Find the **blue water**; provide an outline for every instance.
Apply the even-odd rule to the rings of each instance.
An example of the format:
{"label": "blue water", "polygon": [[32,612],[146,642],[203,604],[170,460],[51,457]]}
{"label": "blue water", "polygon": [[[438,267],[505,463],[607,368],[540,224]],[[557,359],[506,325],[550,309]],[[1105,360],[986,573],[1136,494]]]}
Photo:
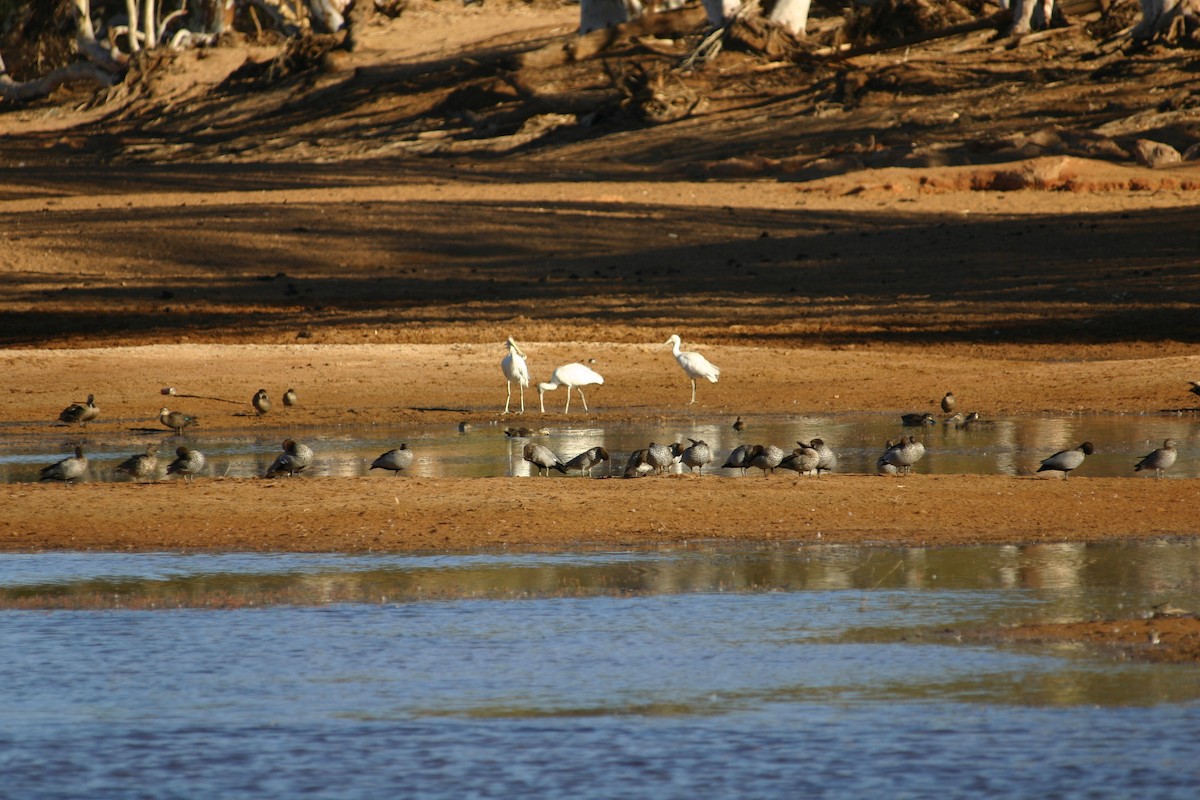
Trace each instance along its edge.
{"label": "blue water", "polygon": [[982,626],[1138,613],[1166,600],[1184,608],[1200,601],[1200,548],[1189,541],[1135,545],[912,549],[818,547],[543,555],[389,556],[45,553],[0,557],[0,796],[7,797],[727,797],[1193,797],[1200,782],[1200,669],[1135,661],[1075,648],[960,643],[952,633]]}

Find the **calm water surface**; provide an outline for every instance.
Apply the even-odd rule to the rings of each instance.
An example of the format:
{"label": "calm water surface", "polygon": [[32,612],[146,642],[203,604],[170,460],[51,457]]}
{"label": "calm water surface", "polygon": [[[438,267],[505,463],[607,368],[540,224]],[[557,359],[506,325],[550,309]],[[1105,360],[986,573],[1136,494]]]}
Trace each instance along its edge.
{"label": "calm water surface", "polygon": [[387,556],[55,553],[0,555],[0,796],[21,797],[667,797],[1193,797],[1200,782],[1200,669],[1138,663],[1076,649],[956,643],[952,631],[980,626],[1138,614],[1159,603],[1200,608],[1200,546],[1190,541],[1140,544],[925,549],[790,546],[732,549],[697,546],[666,551],[540,555]]}
{"label": "calm water surface", "polygon": [[[687,442],[687,437],[706,440],[719,458],[711,472],[724,477],[738,477],[741,471],[718,469],[731,450],[741,444],[774,444],[790,452],[797,440],[823,439],[838,452],[841,473],[872,473],[886,442],[911,433],[925,443],[928,453],[913,471],[932,474],[1019,474],[1053,453],[1090,439],[1098,448],[1076,475],[1144,478],[1147,473],[1133,473],[1134,463],[1171,437],[1178,441],[1179,459],[1167,476],[1176,479],[1200,477],[1200,427],[1192,415],[1135,415],[1037,416],[986,420],[966,430],[943,424],[914,428],[901,427],[898,414],[801,415],[755,418],[744,433],[733,432],[728,419],[703,418],[639,423],[608,423],[597,417],[543,419],[535,415],[513,419],[502,425],[478,424],[465,436],[453,425],[375,426],[297,430],[289,434],[313,447],[317,458],[305,475],[391,477],[391,473],[368,470],[373,458],[405,441],[415,453],[415,463],[406,474],[430,477],[530,476],[533,468],[521,456],[527,439],[504,436],[505,426],[547,427],[549,432],[532,439],[554,450],[565,461],[594,445],[605,445],[620,471],[631,452],[652,442]],[[84,446],[90,462],[88,481],[130,480],[114,467],[151,444],[159,444],[162,469],[181,443],[201,450],[209,457],[208,475],[244,477],[262,475],[279,453],[283,434],[199,429],[183,438],[164,433],[95,434],[76,428],[8,424],[0,427],[0,482],[36,482],[40,468],[71,454],[76,442]],[[594,477],[607,474],[597,467]]]}

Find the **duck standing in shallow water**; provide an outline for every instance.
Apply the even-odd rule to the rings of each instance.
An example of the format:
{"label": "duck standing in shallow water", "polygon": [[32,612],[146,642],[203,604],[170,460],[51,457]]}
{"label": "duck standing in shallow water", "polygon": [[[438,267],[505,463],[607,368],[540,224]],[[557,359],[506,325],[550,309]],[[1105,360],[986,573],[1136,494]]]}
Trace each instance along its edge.
{"label": "duck standing in shallow water", "polygon": [[740,469],[744,477],[752,459],[757,453],[757,445],[741,445],[733,450],[728,457],[722,468]]}
{"label": "duck standing in shallow water", "polygon": [[784,457],[779,467],[795,471],[802,475],[818,475],[821,457],[819,452],[815,447],[798,440],[799,447],[795,448],[792,453]]}
{"label": "duck standing in shallow water", "polygon": [[94,395],[89,394],[85,403],[74,403],[60,411],[59,420],[68,424],[78,424],[82,427],[99,416],[100,410],[94,401]]}
{"label": "duck standing in shallow water", "polygon": [[297,442],[289,438],[282,443],[283,452],[275,460],[263,476],[267,478],[273,478],[285,474],[291,476],[302,471],[311,465],[314,454],[311,448],[306,445]]}
{"label": "duck standing in shallow water", "polygon": [[550,449],[542,445],[530,442],[523,447],[523,459],[537,467],[540,475],[544,468],[547,478],[551,469],[555,469],[566,475],[567,470],[557,455]]}
{"label": "duck standing in shallow water", "polygon": [[900,468],[887,460],[887,453],[891,451],[896,445],[892,440],[888,440],[885,445],[885,452],[877,459],[876,466],[876,473],[881,476],[896,476],[900,474]]}
{"label": "duck standing in shallow water", "polygon": [[649,452],[647,448],[641,448],[632,452],[627,462],[623,475],[624,478],[635,478],[650,474],[655,468],[651,463],[649,459]]}
{"label": "duck standing in shallow water", "polygon": [[887,449],[881,458],[884,462],[897,468],[901,474],[909,475],[912,466],[920,460],[925,454],[925,447],[921,442],[917,442],[913,436],[909,436],[906,440],[902,437],[899,443]]}
{"label": "duck standing in shallow water", "polygon": [[936,418],[930,413],[927,412],[923,413],[911,413],[903,414],[901,418],[903,427],[918,427],[936,424]]}
{"label": "duck standing in shallow water", "polygon": [[1038,473],[1054,471],[1063,473],[1063,479],[1067,478],[1070,472],[1083,464],[1085,457],[1095,452],[1093,445],[1090,441],[1083,443],[1075,449],[1059,451],[1041,462]]}
{"label": "duck standing in shallow water", "polygon": [[818,476],[824,472],[831,472],[837,469],[838,461],[837,457],[833,450],[820,438],[816,438],[810,441],[810,446],[817,451],[819,455],[819,459],[816,470]]}
{"label": "duck standing in shallow water", "polygon": [[675,452],[672,446],[666,445],[662,445],[651,442],[647,448],[647,462],[660,474],[665,474],[675,462]]}
{"label": "duck standing in shallow water", "polygon": [[692,471],[698,468],[701,476],[705,466],[713,461],[713,454],[709,445],[704,440],[689,439],[691,445],[682,451],[680,460],[682,464]]}
{"label": "duck standing in shallow water", "polygon": [[156,478],[158,463],[157,453],[159,448],[155,445],[147,447],[145,453],[133,456],[123,462],[114,469],[118,472],[123,472],[131,476],[135,482],[152,481]]}
{"label": "duck standing in shallow water", "polygon": [[1168,438],[1164,442],[1163,447],[1155,450],[1140,460],[1135,466],[1135,471],[1149,470],[1153,469],[1157,478],[1162,478],[1164,471],[1172,466],[1177,459],[1176,440]]}
{"label": "duck standing in shallow water", "polygon": [[594,446],[577,455],[565,464],[566,471],[578,470],[589,477],[593,468],[603,462],[610,462],[610,456],[607,450],[601,446]]}
{"label": "duck standing in shallow water", "polygon": [[781,448],[773,445],[766,445],[764,446],[758,446],[755,454],[750,463],[750,466],[759,468],[763,470],[763,478],[767,477],[768,471],[774,473],[775,469],[780,465],[784,458],[785,454]]}
{"label": "duck standing in shallow water", "polygon": [[406,443],[402,443],[399,448],[393,449],[376,458],[369,469],[381,469],[393,471],[393,475],[399,475],[400,471],[410,467],[414,459],[413,451],[409,450]]}
{"label": "duck standing in shallow water", "polygon": [[181,435],[184,428],[198,424],[199,418],[182,413],[178,411],[170,411],[165,406],[160,410],[159,419],[160,423],[174,431],[176,435]]}
{"label": "duck standing in shallow water", "polygon": [[73,457],[68,457],[40,470],[40,481],[51,480],[58,480],[69,484],[83,475],[88,467],[88,460],[84,455],[81,446],[76,446]]}
{"label": "duck standing in shallow water", "polygon": [[176,449],[176,458],[166,468],[167,475],[176,474],[184,475],[185,482],[191,482],[194,476],[200,473],[206,467],[206,458],[202,452],[181,446]]}

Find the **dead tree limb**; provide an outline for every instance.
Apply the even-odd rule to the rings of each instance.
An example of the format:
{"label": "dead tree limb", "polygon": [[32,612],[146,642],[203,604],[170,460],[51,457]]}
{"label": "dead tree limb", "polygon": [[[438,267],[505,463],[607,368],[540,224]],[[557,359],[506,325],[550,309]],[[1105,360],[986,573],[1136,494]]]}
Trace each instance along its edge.
{"label": "dead tree limb", "polygon": [[989,16],[934,31],[927,31],[914,34],[896,40],[840,51],[818,51],[816,54],[836,58],[850,58],[902,48],[938,39],[950,37],[987,29],[1000,29],[1012,21],[1011,11],[1003,10]]}
{"label": "dead tree limb", "polygon": [[0,59],[0,98],[16,102],[25,102],[47,96],[59,87],[69,83],[80,82],[90,82],[106,87],[112,86],[115,82],[114,74],[89,62],[77,62],[54,70],[47,74],[37,78],[20,82],[14,80],[6,73],[2,59]]}

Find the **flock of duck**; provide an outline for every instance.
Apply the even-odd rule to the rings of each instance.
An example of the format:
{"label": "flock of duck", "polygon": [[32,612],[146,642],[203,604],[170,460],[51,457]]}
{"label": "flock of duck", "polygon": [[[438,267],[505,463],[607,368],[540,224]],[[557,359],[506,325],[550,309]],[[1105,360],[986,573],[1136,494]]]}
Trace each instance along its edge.
{"label": "flock of duck", "polygon": [[[266,478],[297,475],[313,464],[314,450],[309,446],[289,438],[283,441],[282,450],[262,476]],[[75,446],[74,454],[40,470],[40,481],[54,480],[70,483],[82,477],[89,469],[89,462],[81,446]],[[139,482],[156,481],[159,473],[158,445],[150,445],[145,451],[121,462],[115,469]],[[207,467],[207,457],[201,451],[187,446],[178,446],[175,451],[176,457],[165,466],[166,476],[179,475],[189,482]],[[93,394],[89,394],[86,401],[73,403],[60,412],[59,419],[63,423],[85,425],[101,415]],[[374,460],[370,469],[390,470],[397,474],[413,464],[413,452],[403,443],[398,448],[388,451]],[[184,430],[199,424],[199,417],[162,407],[158,417],[160,423],[177,435],[183,435]],[[251,399],[251,404],[258,416],[266,415],[273,406],[266,389],[259,389]],[[282,396],[285,407],[297,406],[298,398],[294,389],[288,388]],[[161,393],[174,396],[175,390],[168,388]]]}
{"label": "flock of duck", "polygon": [[[824,472],[831,472],[837,467],[837,455],[820,439],[814,439],[809,443],[797,442],[800,446],[789,454],[774,445],[741,445],[731,452],[722,467],[740,469],[743,475],[751,468],[762,468],[764,475],[781,468],[808,475],[818,475]],[[714,451],[705,441],[689,438],[690,446],[678,442],[667,445],[654,443],[634,451],[628,459],[622,475],[627,478],[666,473],[676,465],[686,467],[690,472],[702,475],[704,467],[716,462]],[[593,468],[604,462],[612,463],[608,451],[602,446],[591,447],[565,463],[547,446],[530,442],[523,447],[523,459],[548,476],[551,469],[567,474],[576,471],[591,477]]]}
{"label": "flock of duck", "polygon": [[[808,442],[799,441],[790,453],[772,444],[741,445],[731,452],[721,467],[729,469],[761,469],[764,475],[783,469],[816,476],[836,470],[837,454],[819,437]],[[704,440],[688,439],[691,445],[652,443],[631,453],[622,475],[626,478],[665,473],[677,464],[702,475],[703,469],[717,461],[714,451]],[[523,459],[547,477],[551,470],[591,476],[594,467],[612,461],[604,446],[593,446],[565,462],[548,447],[529,441],[523,448]],[[565,385],[567,392],[565,411],[569,411],[572,389],[578,392],[584,409],[588,410],[582,387],[603,384],[604,378],[583,363],[568,363],[555,369],[549,381],[538,384],[539,402],[544,413],[544,394]],[[925,446],[914,435],[888,441],[876,462],[877,475],[906,475],[925,455]],[[695,402],[697,379],[718,382],[721,370],[698,353],[681,350],[681,338],[674,334],[664,343],[672,346],[672,354],[691,382],[691,403]],[[531,382],[526,356],[511,336],[505,344],[507,352],[500,364],[509,389],[503,413],[510,413],[513,383],[519,386],[520,408],[524,413],[524,390]],[[262,476],[268,478],[300,474],[313,463],[313,448],[289,438],[282,443],[282,451]],[[1064,479],[1096,451],[1092,442],[1084,442],[1074,449],[1060,451],[1041,461],[1038,472],[1060,473]],[[88,461],[79,445],[73,455],[41,469],[41,480],[75,481],[87,472]],[[158,478],[158,446],[152,445],[143,453],[130,457],[115,468],[139,482]],[[190,481],[207,466],[203,452],[181,445],[166,468],[167,476],[178,474]],[[1153,470],[1160,479],[1177,459],[1176,440],[1170,439],[1135,464],[1134,471]],[[377,457],[369,467],[399,473],[413,465],[414,453],[405,443]],[[945,424],[961,429],[984,423],[977,412],[965,414],[956,410],[957,402],[953,392],[947,392],[940,402]],[[101,414],[91,393],[85,402],[72,403],[59,414],[60,422],[85,425]],[[197,417],[163,407],[158,416],[160,423],[178,435],[200,421]],[[932,412],[902,414],[901,423],[909,428],[939,424]],[[260,388],[250,401],[258,416],[268,413],[272,406],[268,393]],[[509,428],[504,433],[525,438],[535,433],[527,428]],[[296,392],[289,388],[282,397],[285,407],[298,403]],[[742,432],[746,425],[739,416],[733,424],[734,431]],[[1192,382],[1191,391],[1200,396],[1200,383]],[[168,388],[161,393],[174,396],[176,390]],[[470,426],[463,422],[459,431],[466,432]]]}

